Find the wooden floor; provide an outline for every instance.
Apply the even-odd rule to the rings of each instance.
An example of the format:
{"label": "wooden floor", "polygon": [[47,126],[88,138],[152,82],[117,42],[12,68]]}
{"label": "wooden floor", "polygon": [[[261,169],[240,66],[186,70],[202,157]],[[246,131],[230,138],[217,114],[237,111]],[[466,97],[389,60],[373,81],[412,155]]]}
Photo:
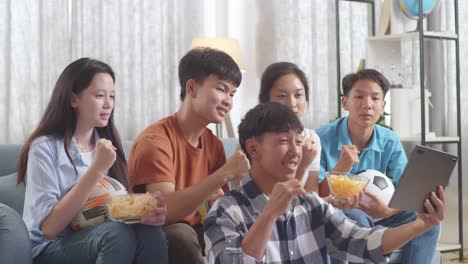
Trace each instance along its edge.
{"label": "wooden floor", "polygon": [[454,252],[444,253],[442,255],[443,260],[443,264],[455,264],[464,263],[468,263],[468,251],[466,248],[465,250],[464,257],[464,261],[462,262],[459,261],[459,256],[458,252]]}

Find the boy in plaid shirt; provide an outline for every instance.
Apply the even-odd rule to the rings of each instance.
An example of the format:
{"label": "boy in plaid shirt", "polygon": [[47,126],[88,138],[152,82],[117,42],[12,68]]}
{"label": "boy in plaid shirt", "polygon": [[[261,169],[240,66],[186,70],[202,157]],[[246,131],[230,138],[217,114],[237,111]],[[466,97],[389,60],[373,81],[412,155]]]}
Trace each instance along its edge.
{"label": "boy in plaid shirt", "polygon": [[398,227],[386,229],[378,226],[374,228],[362,228],[346,218],[342,212],[325,202],[315,193],[306,193],[299,181],[295,179],[296,170],[302,156],[302,140],[301,132],[303,127],[296,115],[286,106],[275,103],[266,103],[257,106],[248,112],[239,126],[239,138],[241,146],[251,162],[251,172],[243,179],[239,188],[228,193],[214,204],[205,222],[205,232],[206,252],[210,263],[327,263],[327,253],[337,258],[354,262],[368,261],[379,263],[387,261],[385,256],[411,239],[439,224],[444,216],[445,205],[443,190],[439,186],[438,191],[439,199],[433,192],[430,198],[435,208],[431,204],[427,198],[424,202],[429,214],[419,214],[415,221]]}

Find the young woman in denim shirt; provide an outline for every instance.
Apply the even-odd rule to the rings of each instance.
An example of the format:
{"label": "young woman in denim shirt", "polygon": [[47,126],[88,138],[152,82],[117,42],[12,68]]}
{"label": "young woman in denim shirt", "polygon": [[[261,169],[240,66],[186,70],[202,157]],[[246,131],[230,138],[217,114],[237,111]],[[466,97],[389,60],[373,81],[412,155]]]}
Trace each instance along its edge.
{"label": "young woman in denim shirt", "polygon": [[121,142],[113,121],[115,90],[115,79],[113,71],[110,66],[102,62],[87,58],[83,58],[75,61],[66,67],[58,79],[46,110],[37,128],[27,140],[21,154],[18,172],[18,183],[26,183],[26,189],[23,218],[29,231],[33,249],[33,259],[35,263],[131,263],[167,263],[167,242],[164,233],[160,227],[165,221],[165,205],[158,195],[159,202],[150,215],[143,218],[140,224],[129,225],[117,222],[106,222],[81,231],[75,231],[70,228],[70,223],[80,212],[99,179],[106,175],[127,186],[127,166]]}

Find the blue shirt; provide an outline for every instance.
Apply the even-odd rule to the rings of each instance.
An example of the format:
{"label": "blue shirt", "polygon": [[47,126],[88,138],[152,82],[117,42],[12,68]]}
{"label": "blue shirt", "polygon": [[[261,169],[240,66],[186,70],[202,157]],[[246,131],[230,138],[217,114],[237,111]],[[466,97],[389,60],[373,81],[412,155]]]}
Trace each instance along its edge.
{"label": "blue shirt", "polygon": [[[388,176],[396,187],[407,164],[408,160],[398,136],[392,131],[379,125],[375,125],[374,130],[369,143],[362,151],[359,156],[359,162],[354,165],[350,172],[353,173],[358,173],[365,170],[370,169],[378,170]],[[343,117],[329,124],[316,129],[316,133],[319,135],[322,144],[321,161],[319,180],[322,181],[325,176],[325,172],[332,170],[339,161],[341,150],[343,145],[350,145],[352,144],[348,128],[348,117]]]}
{"label": "blue shirt", "polygon": [[261,259],[256,259],[243,252],[241,245],[243,239],[257,219],[269,200],[268,196],[261,192],[249,173],[242,181],[241,186],[225,195],[214,204],[204,222],[206,247],[205,248],[209,263],[250,263],[254,264],[301,263],[328,263],[327,254],[354,262],[366,262],[381,263],[389,260],[382,253],[382,239],[385,229],[379,225],[373,228],[362,228],[352,221],[345,217],[343,213],[327,203],[313,192],[301,197],[295,197],[286,211],[278,218],[273,226],[264,254]]}
{"label": "blue shirt", "polygon": [[[88,165],[82,160],[76,141],[72,139],[69,145],[69,154],[75,165],[78,173],[76,173],[65,152],[63,138],[50,135],[39,137],[32,142],[28,155],[28,160],[26,174],[26,186],[23,219],[28,229],[32,245],[32,255],[34,259],[45,247],[50,241],[45,237],[40,228],[42,223],[51,212],[56,203],[73,187],[78,180],[88,169]],[[73,230],[68,226],[62,233],[57,236],[57,239],[63,238]],[[95,138],[98,138],[97,133],[95,133]]]}

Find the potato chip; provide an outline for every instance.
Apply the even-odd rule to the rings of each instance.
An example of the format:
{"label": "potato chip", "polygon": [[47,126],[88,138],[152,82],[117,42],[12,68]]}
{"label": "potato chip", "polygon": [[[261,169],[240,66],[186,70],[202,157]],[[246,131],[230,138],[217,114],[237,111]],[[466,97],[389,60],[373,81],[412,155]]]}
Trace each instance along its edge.
{"label": "potato chip", "polygon": [[363,189],[367,183],[366,179],[360,179],[354,176],[340,175],[330,175],[327,177],[330,187],[330,189],[333,195],[338,198],[347,198],[351,199]]}
{"label": "potato chip", "polygon": [[108,213],[109,217],[117,219],[122,218],[139,218],[150,213],[157,205],[157,201],[151,194],[147,193],[145,194],[134,194],[117,196],[111,197],[110,201],[107,205]]}

